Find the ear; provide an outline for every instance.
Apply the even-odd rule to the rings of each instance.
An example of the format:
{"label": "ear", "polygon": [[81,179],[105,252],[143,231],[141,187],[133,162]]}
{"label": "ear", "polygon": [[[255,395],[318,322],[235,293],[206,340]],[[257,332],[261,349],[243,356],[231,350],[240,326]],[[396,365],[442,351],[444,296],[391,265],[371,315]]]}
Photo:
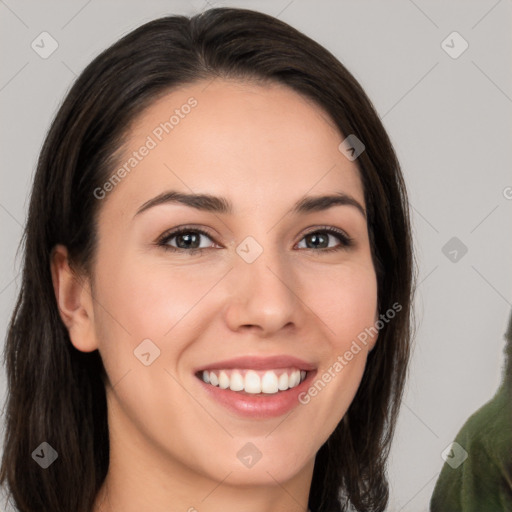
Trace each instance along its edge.
{"label": "ear", "polygon": [[61,318],[68,330],[71,342],[75,348],[83,352],[90,352],[98,348],[94,327],[93,302],[89,278],[81,277],[70,267],[67,248],[62,245],[57,245],[52,249],[51,260],[51,270],[53,286]]}

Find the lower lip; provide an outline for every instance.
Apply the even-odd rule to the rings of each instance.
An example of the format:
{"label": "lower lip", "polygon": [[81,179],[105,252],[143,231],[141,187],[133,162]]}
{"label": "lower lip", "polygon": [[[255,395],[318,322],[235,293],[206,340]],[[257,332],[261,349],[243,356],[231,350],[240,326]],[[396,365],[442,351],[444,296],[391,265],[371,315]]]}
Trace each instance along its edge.
{"label": "lower lip", "polygon": [[317,370],[307,372],[306,379],[294,388],[272,394],[249,394],[233,391],[228,388],[224,389],[206,383],[199,378],[198,379],[209,396],[225,407],[229,410],[241,416],[253,418],[269,418],[282,416],[290,411],[299,404],[299,395],[307,390]]}

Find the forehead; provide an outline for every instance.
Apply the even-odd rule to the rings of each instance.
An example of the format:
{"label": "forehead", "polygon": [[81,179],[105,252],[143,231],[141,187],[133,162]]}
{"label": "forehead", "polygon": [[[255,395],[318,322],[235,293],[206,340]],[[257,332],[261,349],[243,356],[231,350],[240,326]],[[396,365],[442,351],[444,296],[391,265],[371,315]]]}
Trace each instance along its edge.
{"label": "forehead", "polygon": [[357,165],[346,158],[337,148],[343,138],[326,112],[311,100],[282,84],[259,84],[230,80],[217,80],[197,82],[172,91],[154,101],[132,124],[127,142],[123,148],[116,169],[124,168],[123,177],[110,194],[109,202],[123,199],[123,204],[130,208],[137,208],[142,200],[162,192],[166,188],[223,195],[234,194],[233,205],[248,208],[247,202],[263,205],[269,202],[295,201],[309,192],[322,193],[336,190],[349,193],[364,204],[364,196]]}

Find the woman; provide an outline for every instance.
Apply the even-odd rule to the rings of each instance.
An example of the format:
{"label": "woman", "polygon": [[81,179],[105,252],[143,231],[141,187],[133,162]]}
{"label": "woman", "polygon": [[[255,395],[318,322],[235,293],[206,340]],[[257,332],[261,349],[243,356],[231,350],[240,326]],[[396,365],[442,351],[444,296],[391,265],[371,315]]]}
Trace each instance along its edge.
{"label": "woman", "polygon": [[143,25],[100,54],[80,75],[56,116],[40,155],[26,226],[23,284],[7,337],[6,356],[9,389],[1,482],[6,482],[19,511],[149,511],[190,510],[301,511],[384,510],[388,499],[386,462],[403,391],[411,339],[411,305],[414,275],[406,190],[394,150],[371,103],[355,79],[327,50],[281,21],[261,13],[240,9],[213,9],[194,17],[170,16]]}

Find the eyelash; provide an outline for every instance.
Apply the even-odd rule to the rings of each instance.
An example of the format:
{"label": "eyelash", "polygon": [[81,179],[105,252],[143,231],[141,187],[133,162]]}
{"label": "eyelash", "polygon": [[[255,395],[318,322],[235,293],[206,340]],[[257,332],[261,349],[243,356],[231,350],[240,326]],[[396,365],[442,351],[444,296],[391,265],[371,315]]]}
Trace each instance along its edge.
{"label": "eyelash", "polygon": [[[164,234],[156,243],[157,246],[169,251],[176,252],[185,252],[190,255],[202,253],[205,249],[211,249],[209,248],[199,248],[187,249],[174,247],[167,244],[170,240],[182,234],[198,233],[206,236],[214,241],[212,236],[206,231],[198,228],[188,227],[185,226]],[[342,231],[331,226],[320,226],[314,230],[305,233],[299,242],[304,238],[309,235],[321,233],[325,233],[336,236],[341,243],[335,247],[319,249],[306,248],[305,250],[318,253],[329,253],[350,248],[354,245],[354,240]]]}

